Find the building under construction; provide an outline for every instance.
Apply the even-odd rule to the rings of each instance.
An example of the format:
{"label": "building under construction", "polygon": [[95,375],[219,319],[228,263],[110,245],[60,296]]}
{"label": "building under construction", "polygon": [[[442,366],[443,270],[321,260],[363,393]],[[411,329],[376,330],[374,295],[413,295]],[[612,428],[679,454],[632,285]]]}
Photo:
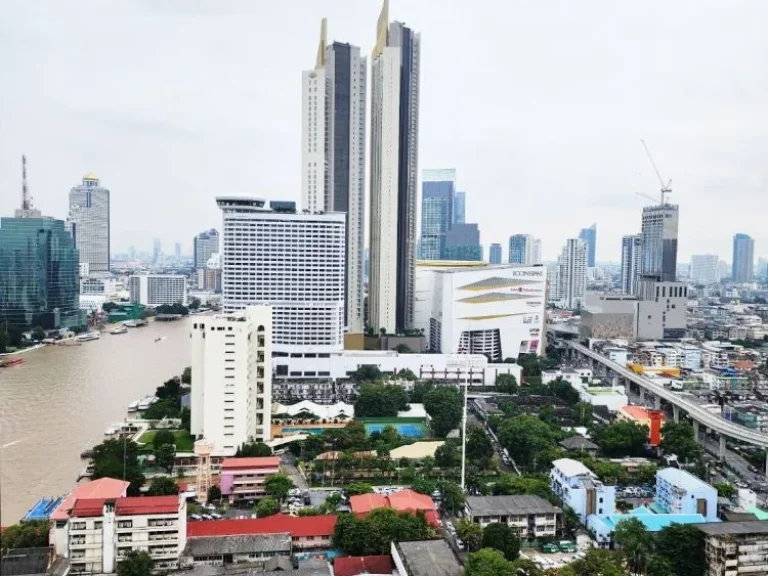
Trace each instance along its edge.
{"label": "building under construction", "polygon": [[735,576],[739,574],[768,574],[768,521],[745,521],[743,522],[732,522],[712,523],[697,525],[698,529],[705,534],[705,551],[708,567],[707,576]]}

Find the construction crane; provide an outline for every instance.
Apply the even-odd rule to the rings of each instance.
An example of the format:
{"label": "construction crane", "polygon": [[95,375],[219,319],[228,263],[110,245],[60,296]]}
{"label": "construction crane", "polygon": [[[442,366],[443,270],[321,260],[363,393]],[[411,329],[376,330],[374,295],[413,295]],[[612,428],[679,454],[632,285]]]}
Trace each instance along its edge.
{"label": "construction crane", "polygon": [[667,204],[667,196],[672,193],[671,184],[671,179],[665,183],[646,144],[645,140],[641,139],[641,142],[644,148],[646,154],[659,180],[661,187],[660,191],[661,193],[661,204],[663,205]]}

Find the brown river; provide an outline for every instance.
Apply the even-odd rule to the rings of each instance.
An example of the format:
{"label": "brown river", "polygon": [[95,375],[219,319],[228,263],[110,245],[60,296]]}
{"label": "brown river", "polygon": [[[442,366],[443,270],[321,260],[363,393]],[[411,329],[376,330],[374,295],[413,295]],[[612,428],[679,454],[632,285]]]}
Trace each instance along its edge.
{"label": "brown river", "polygon": [[66,495],[74,486],[79,472],[84,465],[79,456],[83,449],[102,442],[104,431],[112,424],[124,420],[129,403],[155,391],[158,386],[190,364],[190,346],[188,318],[172,322],[150,322],[146,327],[129,329],[126,334],[114,335],[104,332],[99,340],[85,342],[78,346],[49,346],[23,354],[24,363],[0,369],[0,525],[7,526],[18,521],[39,498]]}

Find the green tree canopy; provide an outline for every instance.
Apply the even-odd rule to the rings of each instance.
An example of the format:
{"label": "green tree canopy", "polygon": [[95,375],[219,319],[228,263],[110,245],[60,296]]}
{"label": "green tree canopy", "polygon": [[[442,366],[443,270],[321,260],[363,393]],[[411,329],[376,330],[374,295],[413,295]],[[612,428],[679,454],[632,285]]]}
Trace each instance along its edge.
{"label": "green tree canopy", "polygon": [[520,541],[515,531],[506,524],[500,523],[491,523],[483,529],[481,547],[484,548],[492,548],[501,552],[507,560],[512,561],[518,558],[520,547]]}
{"label": "green tree canopy", "polygon": [[604,455],[608,457],[637,456],[643,455],[649,439],[649,430],[647,426],[643,426],[631,421],[618,421],[609,425],[599,426],[593,430],[593,441],[599,445]]}
{"label": "green tree canopy", "polygon": [[614,541],[621,546],[621,550],[631,571],[638,574],[643,572],[650,557],[653,549],[653,535],[647,531],[644,524],[638,519],[633,517],[621,520],[616,526],[614,537]]}
{"label": "green tree canopy", "polygon": [[264,482],[264,488],[267,494],[275,499],[279,502],[282,502],[294,486],[294,484],[290,477],[283,473],[277,473],[268,476]]}
{"label": "green tree canopy", "polygon": [[518,576],[512,562],[508,561],[501,552],[493,548],[483,548],[478,551],[468,555],[468,559],[465,568],[465,576]]}
{"label": "green tree canopy", "polygon": [[181,382],[184,384],[190,385],[191,383],[191,367],[187,366],[189,367],[185,367],[182,373],[181,378]]}
{"label": "green tree canopy", "polygon": [[701,455],[701,449],[694,435],[693,427],[685,422],[681,422],[667,421],[662,428],[662,438],[660,446],[665,453],[670,454],[675,454],[681,462],[695,460]]}
{"label": "green tree canopy", "polygon": [[532,468],[534,459],[539,453],[550,448],[554,448],[561,434],[534,416],[524,415],[503,422],[500,428],[499,438],[502,446],[507,449],[511,458],[519,465]]}
{"label": "green tree canopy", "polygon": [[433,528],[429,525],[423,513],[412,514],[407,512],[400,512],[387,508],[379,508],[360,518],[353,514],[339,514],[333,537],[334,546],[347,554],[355,556],[389,554],[393,540],[397,542],[431,539],[435,533]]}
{"label": "green tree canopy", "polygon": [[358,495],[372,493],[373,489],[372,485],[367,483],[361,482],[356,482],[346,486],[345,491],[348,496]]}
{"label": "green tree canopy", "polygon": [[719,497],[731,498],[735,492],[734,486],[729,483],[725,482],[718,482],[713,485],[716,489]]}
{"label": "green tree canopy", "polygon": [[466,452],[467,460],[481,470],[485,470],[489,467],[491,459],[494,453],[490,440],[483,429],[476,425],[468,426]]}
{"label": "green tree canopy", "polygon": [[706,571],[706,562],[704,550],[704,537],[702,532],[692,525],[673,524],[659,531],[656,536],[656,554],[669,562],[673,568],[673,573],[682,576],[702,576]]}
{"label": "green tree canopy", "polygon": [[462,419],[463,405],[461,393],[457,388],[446,386],[441,386],[427,392],[424,396],[423,401],[424,407],[431,419],[431,427],[436,436],[445,437],[448,433],[459,425]]}
{"label": "green tree canopy", "polygon": [[178,486],[172,478],[168,477],[156,477],[152,479],[148,492],[148,495],[153,496],[159,496],[178,495],[179,493]]}
{"label": "green tree canopy", "polygon": [[272,450],[269,446],[262,442],[247,442],[237,448],[235,457],[263,457],[272,456]]}
{"label": "green tree canopy", "polygon": [[220,501],[222,497],[221,490],[218,485],[213,485],[208,489],[207,500],[209,502],[213,502]]}
{"label": "green tree canopy", "polygon": [[483,531],[480,525],[467,518],[460,518],[456,524],[456,532],[458,536],[465,544],[469,552],[477,549],[482,539]]}
{"label": "green tree canopy", "polygon": [[437,487],[437,482],[431,479],[423,477],[417,477],[411,484],[411,489],[421,494],[430,495],[434,492]]}
{"label": "green tree canopy", "polygon": [[435,384],[433,381],[429,380],[430,381],[416,382],[413,387],[410,393],[411,402],[416,403],[423,403],[423,398],[425,394],[435,388]]}
{"label": "green tree canopy", "polygon": [[280,505],[273,497],[265,497],[260,500],[255,507],[254,511],[259,519],[277,514],[280,510]]}
{"label": "green tree canopy", "polygon": [[465,497],[464,493],[459,485],[453,482],[447,481],[443,481],[440,485],[440,489],[443,501],[443,505],[446,510],[451,510],[453,514],[462,509],[465,503]]}
{"label": "green tree canopy", "polygon": [[521,476],[509,474],[502,474],[499,480],[495,482],[492,488],[493,495],[533,495],[541,497],[548,500],[552,500],[552,494],[550,488],[550,483],[546,477],[525,475]]}
{"label": "green tree canopy", "polygon": [[454,468],[460,466],[461,462],[461,458],[460,445],[458,441],[454,439],[447,439],[444,444],[438,447],[435,453],[435,465],[444,470]]}
{"label": "green tree canopy", "polygon": [[133,441],[109,439],[94,447],[92,457],[94,471],[90,479],[94,480],[106,477],[118,479],[124,479],[129,482],[128,495],[133,496],[138,496],[145,480],[138,458],[138,447]]}
{"label": "green tree canopy", "polygon": [[498,391],[503,393],[512,394],[516,394],[518,390],[518,384],[516,379],[514,375],[510,374],[497,374],[495,381],[495,386]]}
{"label": "green tree canopy", "polygon": [[383,376],[379,368],[374,365],[361,365],[355,372],[351,374],[352,379],[356,381],[359,385],[365,382],[378,382],[382,380]]}
{"label": "green tree canopy", "polygon": [[39,547],[47,547],[49,543],[49,526],[47,521],[28,521],[21,523],[9,526],[0,533],[0,550],[3,555],[9,549]]}
{"label": "green tree canopy", "polygon": [[154,561],[147,551],[131,550],[117,565],[117,576],[151,576],[154,565]]}
{"label": "green tree canopy", "polygon": [[170,474],[174,468],[175,460],[175,449],[173,445],[169,444],[164,444],[155,449],[154,452],[156,465]]}
{"label": "green tree canopy", "polygon": [[169,430],[162,429],[157,431],[152,439],[152,444],[154,448],[158,448],[164,445],[174,445],[176,441],[173,433]]}
{"label": "green tree canopy", "polygon": [[370,383],[368,382],[361,385],[360,392],[355,403],[355,416],[359,418],[368,417],[395,417],[399,411],[407,409],[409,400],[407,392],[400,386]]}

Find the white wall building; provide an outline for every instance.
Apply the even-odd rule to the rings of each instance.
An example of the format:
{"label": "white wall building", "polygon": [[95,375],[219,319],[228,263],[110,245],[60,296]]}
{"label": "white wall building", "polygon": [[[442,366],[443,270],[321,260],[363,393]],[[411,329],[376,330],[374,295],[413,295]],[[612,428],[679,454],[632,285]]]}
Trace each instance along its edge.
{"label": "white wall building", "polygon": [[492,265],[482,262],[459,262],[423,261],[417,263],[414,327],[423,329],[431,351],[446,353],[464,352],[488,355],[492,361],[500,362],[507,358],[516,358],[521,353],[540,354],[545,317],[547,269],[541,266],[521,266],[513,264]]}
{"label": "white wall building", "polygon": [[192,324],[192,371],[195,376],[195,385],[192,390],[191,407],[191,434],[200,435],[214,443],[214,455],[233,455],[239,446],[249,440],[268,441],[271,435],[272,373],[272,356],[273,310],[268,306],[249,306],[243,311],[195,318]]}
{"label": "white wall building", "polygon": [[570,309],[579,308],[584,302],[586,292],[587,274],[587,245],[582,239],[568,239],[558,260],[559,273],[558,278],[557,300],[565,307]]}
{"label": "white wall building", "polygon": [[718,283],[720,279],[719,270],[719,257],[716,255],[692,255],[690,265],[690,280],[695,284],[700,284],[706,286]]}
{"label": "white wall building", "polygon": [[98,272],[108,272],[110,268],[110,191],[100,186],[98,178],[90,172],[83,177],[82,185],[74,187],[70,190],[69,199],[69,212],[67,224],[75,241],[79,254],[80,263],[88,263],[89,273]]}
{"label": "white wall building", "polygon": [[642,235],[628,235],[622,237],[621,274],[621,291],[626,294],[635,294],[637,289],[637,281],[642,265]]}
{"label": "white wall building", "polygon": [[187,284],[186,277],[181,275],[142,274],[144,275],[133,275],[128,278],[128,288],[130,301],[139,303],[145,306],[153,307],[178,303],[187,305]]}
{"label": "white wall building", "polygon": [[325,352],[343,349],[345,290],[345,215],[340,213],[309,214],[297,213],[293,202],[268,202],[258,197],[217,197],[217,202],[223,214],[222,304],[224,312],[231,312],[252,304],[272,306],[273,312],[273,346],[276,351],[291,352]]}
{"label": "white wall building", "polygon": [[553,461],[550,477],[552,493],[563,501],[563,506],[572,508],[579,516],[581,523],[586,525],[588,516],[593,514],[602,517],[615,513],[615,486],[606,486],[598,479],[596,475],[580,462],[572,459],[564,458]]}
{"label": "white wall building", "polygon": [[717,520],[717,490],[712,486],[683,470],[676,468],[667,468],[657,472],[656,479],[656,504],[670,514],[702,514],[709,522]]}
{"label": "white wall building", "polygon": [[303,400],[299,402],[291,405],[284,405],[277,403],[272,404],[272,414],[288,414],[293,417],[302,417],[310,415],[314,415],[321,419],[331,419],[339,418],[350,419],[354,418],[354,405],[341,402],[328,405],[318,404],[308,400]]}

